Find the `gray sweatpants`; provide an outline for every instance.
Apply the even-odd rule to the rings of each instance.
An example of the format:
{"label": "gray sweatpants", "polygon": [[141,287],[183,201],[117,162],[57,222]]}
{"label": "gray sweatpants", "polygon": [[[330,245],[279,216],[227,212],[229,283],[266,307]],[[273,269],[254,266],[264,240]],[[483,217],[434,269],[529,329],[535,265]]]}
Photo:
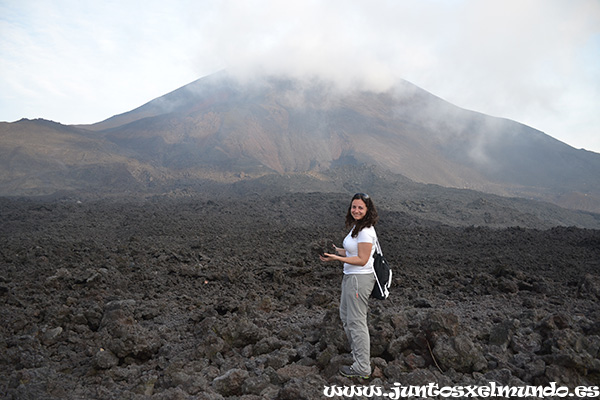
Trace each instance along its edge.
{"label": "gray sweatpants", "polygon": [[375,276],[371,273],[369,274],[345,274],[342,281],[342,289],[340,303],[340,316],[342,321],[343,327],[351,347],[354,361],[352,366],[355,371],[367,375],[371,375],[370,352],[370,339],[367,321],[368,303],[371,292],[375,283]]}

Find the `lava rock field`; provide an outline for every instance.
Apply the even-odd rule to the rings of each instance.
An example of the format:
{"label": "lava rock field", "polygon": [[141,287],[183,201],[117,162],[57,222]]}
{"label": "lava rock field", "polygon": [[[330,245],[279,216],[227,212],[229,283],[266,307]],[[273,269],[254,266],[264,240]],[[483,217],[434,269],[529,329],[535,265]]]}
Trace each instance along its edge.
{"label": "lava rock field", "polygon": [[377,230],[383,250],[393,268],[394,282],[389,300],[371,300],[369,319],[373,375],[366,384],[338,375],[339,367],[351,361],[338,313],[342,265],[320,262],[317,255],[325,242],[340,245],[345,233],[343,222],[349,196],[338,194],[300,193],[277,196],[250,195],[238,198],[154,198],[133,200],[51,201],[0,198],[0,398],[12,399],[322,399],[325,386],[363,384],[391,387],[396,382],[406,385],[485,385],[492,381],[505,385],[600,385],[600,230],[563,227],[544,229],[521,227],[450,226],[382,208]]}

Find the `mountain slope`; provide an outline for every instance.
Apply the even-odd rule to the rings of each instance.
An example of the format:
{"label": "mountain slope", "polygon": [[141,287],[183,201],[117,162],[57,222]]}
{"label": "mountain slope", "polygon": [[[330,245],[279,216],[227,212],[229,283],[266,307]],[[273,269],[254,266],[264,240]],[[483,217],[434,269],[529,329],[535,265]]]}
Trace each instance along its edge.
{"label": "mountain slope", "polygon": [[208,180],[232,181],[273,174],[321,174],[332,168],[347,165],[373,165],[418,182],[458,188],[465,188],[507,196],[517,196],[550,201],[563,206],[600,212],[600,155],[568,146],[539,131],[513,121],[488,116],[459,108],[407,82],[400,82],[388,92],[343,91],[321,80],[299,80],[283,77],[266,77],[243,83],[223,72],[193,82],[137,108],[93,125],[66,126],[46,121],[24,121],[0,125],[0,153],[3,157],[0,194],[32,193],[63,189],[102,190],[107,181],[111,190],[167,190]]}
{"label": "mountain slope", "polygon": [[144,174],[144,166],[123,154],[115,144],[94,136],[83,130],[44,120],[24,120],[13,123],[0,123],[0,195],[35,195],[46,194],[62,190],[87,190],[120,191],[126,188],[141,188],[138,178]]}
{"label": "mountain slope", "polygon": [[362,92],[341,92],[327,82],[318,81],[306,82],[282,78],[267,78],[242,85],[224,72],[196,81],[129,112],[89,127],[120,146],[136,152],[137,159],[176,169],[212,168],[250,172],[273,171],[277,173],[319,171],[338,165],[363,163],[372,164],[406,176],[415,181],[503,194],[541,198],[571,207],[570,202],[578,201],[580,207],[586,208],[582,201],[587,199],[591,208],[600,207],[599,195],[600,181],[600,154],[575,149],[539,131],[513,121],[488,116],[459,108],[407,82],[400,82],[394,89],[384,93]]}

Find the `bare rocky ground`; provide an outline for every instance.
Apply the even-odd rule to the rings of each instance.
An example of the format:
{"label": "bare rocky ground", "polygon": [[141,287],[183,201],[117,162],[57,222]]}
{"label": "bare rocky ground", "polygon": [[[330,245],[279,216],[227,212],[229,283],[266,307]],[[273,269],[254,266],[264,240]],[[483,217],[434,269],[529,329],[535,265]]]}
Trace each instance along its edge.
{"label": "bare rocky ground", "polygon": [[45,201],[0,199],[0,398],[13,399],[321,399],[325,386],[363,384],[391,387],[394,383],[456,385],[497,383],[507,385],[600,385],[600,230],[565,227],[544,228],[451,226],[428,221],[403,212],[382,209],[378,231],[384,251],[394,268],[395,282],[390,300],[372,301],[369,318],[374,374],[368,382],[359,382],[338,376],[338,367],[349,362],[348,350],[337,313],[342,266],[320,263],[316,255],[325,241],[340,244],[344,234],[343,221],[347,195],[306,193],[275,196],[252,195],[241,199],[198,198],[133,201]]}

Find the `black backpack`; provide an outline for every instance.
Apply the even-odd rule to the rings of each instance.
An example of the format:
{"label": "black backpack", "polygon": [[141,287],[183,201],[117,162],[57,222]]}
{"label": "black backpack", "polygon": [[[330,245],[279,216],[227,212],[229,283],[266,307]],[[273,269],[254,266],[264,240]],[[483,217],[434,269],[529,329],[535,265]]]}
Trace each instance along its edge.
{"label": "black backpack", "polygon": [[376,239],[376,250],[373,256],[374,260],[373,265],[374,273],[376,280],[370,297],[380,300],[386,300],[389,296],[389,291],[392,281],[392,271],[387,261],[384,257],[379,244],[378,239]]}

